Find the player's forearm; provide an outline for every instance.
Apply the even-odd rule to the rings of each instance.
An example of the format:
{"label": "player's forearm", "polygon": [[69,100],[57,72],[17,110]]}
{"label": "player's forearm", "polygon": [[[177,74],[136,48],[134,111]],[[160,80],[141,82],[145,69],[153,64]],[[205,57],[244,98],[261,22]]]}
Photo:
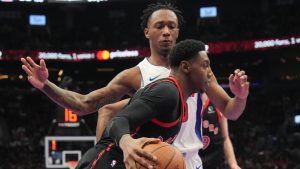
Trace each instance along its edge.
{"label": "player's forearm", "polygon": [[124,147],[124,143],[129,142],[131,142],[133,139],[130,134],[126,134],[122,136],[118,144],[119,144],[120,147],[123,151]]}
{"label": "player's forearm", "polygon": [[239,118],[243,112],[246,106],[247,99],[243,99],[236,97],[232,98],[230,98],[225,107],[225,110],[223,112],[224,116],[229,119],[231,120],[235,120]]}
{"label": "player's forearm", "polygon": [[98,142],[101,138],[106,127],[110,121],[116,114],[117,112],[110,111],[110,110],[105,107],[101,108],[98,112],[98,118],[96,132],[96,138]]}
{"label": "player's forearm", "polygon": [[233,146],[229,137],[227,138],[225,138],[224,141],[224,149],[225,159],[227,162],[229,166],[236,165],[237,165],[236,157],[235,156]]}
{"label": "player's forearm", "polygon": [[57,86],[53,83],[49,81],[47,81],[42,91],[44,93],[53,101],[59,105],[65,108],[67,108],[73,111],[79,115],[85,115],[98,109],[94,110],[93,111],[93,107],[85,106],[84,104],[85,100],[85,96],[74,92],[63,89]]}

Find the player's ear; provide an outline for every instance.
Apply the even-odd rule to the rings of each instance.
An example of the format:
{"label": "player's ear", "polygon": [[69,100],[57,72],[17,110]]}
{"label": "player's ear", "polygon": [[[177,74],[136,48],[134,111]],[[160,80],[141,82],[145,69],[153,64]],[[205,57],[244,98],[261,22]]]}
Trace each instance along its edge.
{"label": "player's ear", "polygon": [[147,39],[151,38],[150,37],[149,33],[149,29],[147,28],[144,29],[144,34]]}
{"label": "player's ear", "polygon": [[180,67],[184,73],[188,73],[186,74],[190,73],[190,63],[187,61],[182,61],[181,60]]}

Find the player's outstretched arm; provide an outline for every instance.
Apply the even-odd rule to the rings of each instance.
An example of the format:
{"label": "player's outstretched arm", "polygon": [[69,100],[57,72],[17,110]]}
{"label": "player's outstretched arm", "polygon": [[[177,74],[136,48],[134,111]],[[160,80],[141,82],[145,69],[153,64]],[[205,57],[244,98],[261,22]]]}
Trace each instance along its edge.
{"label": "player's outstretched arm", "polygon": [[44,60],[40,60],[40,65],[36,64],[30,57],[20,59],[23,63],[22,68],[28,75],[28,80],[32,85],[46,94],[49,98],[62,107],[70,109],[79,115],[85,115],[90,113],[95,112],[104,105],[114,102],[118,100],[126,94],[129,94],[136,89],[136,82],[136,77],[139,77],[139,69],[135,67],[130,69],[125,70],[120,73],[105,87],[94,91],[85,95],[63,89],[48,80],[49,74]]}
{"label": "player's outstretched arm", "polygon": [[231,98],[218,83],[215,77],[216,76],[213,76],[209,85],[206,91],[207,94],[216,107],[218,107],[224,115],[227,118],[231,120],[236,120],[243,112],[245,108],[249,91],[249,85],[248,78],[244,71],[242,70],[236,69],[233,74],[230,75],[229,80],[229,84],[231,91],[235,96],[234,98]]}

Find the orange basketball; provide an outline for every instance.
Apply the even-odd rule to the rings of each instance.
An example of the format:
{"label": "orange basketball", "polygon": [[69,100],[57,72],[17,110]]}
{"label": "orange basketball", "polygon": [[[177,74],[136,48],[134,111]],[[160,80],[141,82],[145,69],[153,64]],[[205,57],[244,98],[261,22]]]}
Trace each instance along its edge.
{"label": "orange basketball", "polygon": [[[149,144],[143,147],[144,150],[156,156],[158,160],[158,165],[155,166],[155,169],[186,169],[186,166],[184,158],[179,150],[173,146],[167,143],[163,142],[159,142],[158,144]],[[137,163],[137,169],[146,169]]]}

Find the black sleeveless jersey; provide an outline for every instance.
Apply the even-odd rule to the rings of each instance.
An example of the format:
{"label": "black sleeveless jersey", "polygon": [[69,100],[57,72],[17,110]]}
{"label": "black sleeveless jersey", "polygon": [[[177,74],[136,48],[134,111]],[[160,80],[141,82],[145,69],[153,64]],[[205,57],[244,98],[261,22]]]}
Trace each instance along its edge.
{"label": "black sleeveless jersey", "polygon": [[131,134],[133,138],[147,137],[158,138],[165,142],[172,143],[176,137],[181,127],[182,120],[187,118],[185,103],[181,89],[177,80],[172,77],[167,78],[156,81],[139,90],[132,98],[128,104],[114,117],[108,125],[104,134],[99,142],[83,156],[77,167],[79,169],[92,169],[99,168],[104,169],[113,168],[125,168],[125,164],[123,162],[124,157],[122,151],[118,145],[120,138],[126,134]]}
{"label": "black sleeveless jersey", "polygon": [[223,137],[221,132],[220,123],[221,114],[219,110],[211,103],[209,99],[208,98],[206,102],[204,105],[202,113],[203,125],[202,123],[203,141],[203,147],[204,148],[199,151],[199,156],[201,157],[203,164],[204,167],[210,168],[214,168],[219,165],[223,160]]}
{"label": "black sleeveless jersey", "polygon": [[[137,91],[130,101],[127,106],[116,115],[115,119],[121,118],[126,119],[126,124],[128,120],[130,128],[130,133],[133,138],[147,137],[154,138],[158,138],[167,143],[172,143],[176,137],[181,127],[181,123],[187,114],[186,111],[186,103],[184,100],[182,92],[178,82],[175,78],[171,76],[168,78],[161,79],[149,84],[143,88]],[[118,124],[113,125],[116,127],[107,128],[109,134],[117,143],[121,136],[128,133],[128,131],[123,131],[123,133],[116,134],[122,129],[119,119]],[[173,101],[174,103],[174,98],[176,103],[171,108],[168,104],[168,100]],[[142,119],[143,123],[136,119]],[[117,130],[112,129],[117,127]],[[145,112],[142,114],[138,112]],[[130,116],[127,114],[131,113]],[[113,122],[110,124],[114,124]],[[144,116],[146,117],[139,117]]]}
{"label": "black sleeveless jersey", "polygon": [[[154,86],[152,85],[157,85],[160,83],[168,83],[171,85],[175,85],[177,89],[179,92],[179,96],[180,98],[178,104],[174,110],[173,111],[172,116],[170,112],[163,112],[166,114],[162,114],[155,118],[153,118],[148,122],[144,124],[137,128],[136,129],[134,133],[132,133],[134,138],[147,137],[154,138],[158,138],[162,141],[169,143],[172,143],[175,139],[181,127],[181,123],[183,118],[187,115],[186,112],[186,103],[183,98],[181,89],[176,79],[172,77],[168,78],[159,80],[156,82],[145,87],[145,89],[137,94],[137,96],[141,95],[143,92],[147,92],[147,90],[152,90],[150,89]],[[162,107],[162,112],[164,108]]]}

